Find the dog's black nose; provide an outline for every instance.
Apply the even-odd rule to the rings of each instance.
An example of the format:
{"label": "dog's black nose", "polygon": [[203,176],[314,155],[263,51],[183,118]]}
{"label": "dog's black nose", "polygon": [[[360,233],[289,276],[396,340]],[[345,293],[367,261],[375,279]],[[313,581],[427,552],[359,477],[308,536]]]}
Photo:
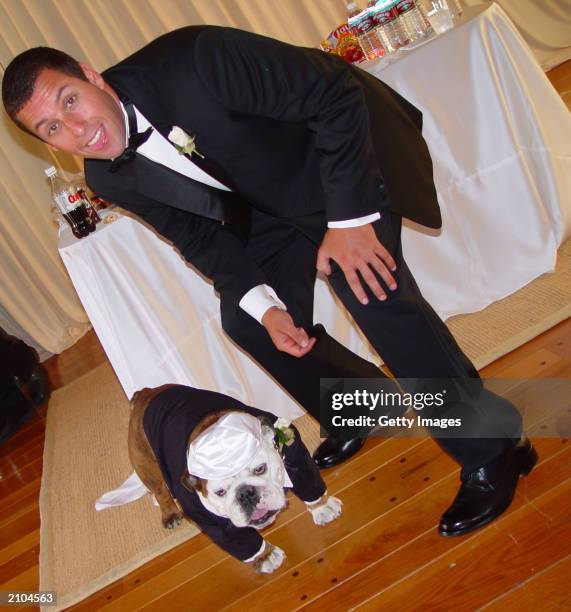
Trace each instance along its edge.
{"label": "dog's black nose", "polygon": [[258,503],[260,499],[260,496],[255,486],[249,485],[241,485],[237,490],[236,494],[236,498],[241,506],[246,509],[255,507]]}

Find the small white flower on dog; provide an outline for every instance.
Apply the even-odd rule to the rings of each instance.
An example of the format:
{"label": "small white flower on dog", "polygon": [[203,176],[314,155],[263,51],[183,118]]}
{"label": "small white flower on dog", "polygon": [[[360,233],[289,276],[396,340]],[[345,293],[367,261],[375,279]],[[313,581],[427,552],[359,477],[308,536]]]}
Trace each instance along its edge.
{"label": "small white flower on dog", "polygon": [[194,153],[203,158],[205,157],[196,149],[195,140],[195,136],[191,136],[178,126],[173,126],[169,133],[168,138],[176,147],[180,154],[186,154],[190,156]]}
{"label": "small white flower on dog", "polygon": [[274,423],[274,428],[277,437],[278,449],[281,454],[284,446],[290,446],[294,441],[295,435],[294,431],[291,427],[291,420],[286,419],[280,416]]}
{"label": "small white flower on dog", "polygon": [[274,427],[279,429],[283,428],[287,428],[291,425],[291,421],[292,420],[281,417],[280,417],[274,422]]}

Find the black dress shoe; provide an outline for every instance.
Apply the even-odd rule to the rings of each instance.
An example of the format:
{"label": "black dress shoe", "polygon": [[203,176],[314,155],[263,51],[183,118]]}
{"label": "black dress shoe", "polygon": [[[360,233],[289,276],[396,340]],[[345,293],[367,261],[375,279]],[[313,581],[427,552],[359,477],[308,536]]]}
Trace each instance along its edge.
{"label": "black dress shoe", "polygon": [[23,381],[17,377],[13,377],[21,391],[34,405],[39,406],[47,399],[49,393],[46,376],[40,365],[36,364],[33,369],[31,374],[27,380]]}
{"label": "black dress shoe", "polygon": [[354,438],[346,441],[335,438],[327,438],[316,450],[313,455],[313,459],[320,469],[332,467],[339,464],[353,456],[361,449],[365,442],[366,438]]}
{"label": "black dress shoe", "polygon": [[442,515],[438,529],[440,534],[446,536],[458,536],[471,532],[485,525],[495,519],[509,507],[513,499],[518,479],[520,476],[529,474],[537,462],[537,453],[529,440],[525,439],[516,446],[511,448],[495,459],[462,479],[461,487],[453,503],[447,511]]}

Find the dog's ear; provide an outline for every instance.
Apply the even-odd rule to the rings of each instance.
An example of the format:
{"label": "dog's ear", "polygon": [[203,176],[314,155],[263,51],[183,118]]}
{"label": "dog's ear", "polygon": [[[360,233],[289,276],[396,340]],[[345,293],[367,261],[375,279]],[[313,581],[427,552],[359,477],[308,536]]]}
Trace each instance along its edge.
{"label": "dog's ear", "polygon": [[129,404],[131,410],[133,409],[137,402],[140,398],[142,394],[142,390],[137,390],[132,397]]}
{"label": "dog's ear", "polygon": [[264,416],[258,416],[259,421],[260,419],[262,435],[265,437],[273,440],[275,438],[276,434],[273,423],[268,417]]}
{"label": "dog's ear", "polygon": [[185,471],[181,478],[181,483],[185,488],[191,492],[200,491],[202,492],[203,489],[202,484],[202,480],[198,477],[192,475]]}

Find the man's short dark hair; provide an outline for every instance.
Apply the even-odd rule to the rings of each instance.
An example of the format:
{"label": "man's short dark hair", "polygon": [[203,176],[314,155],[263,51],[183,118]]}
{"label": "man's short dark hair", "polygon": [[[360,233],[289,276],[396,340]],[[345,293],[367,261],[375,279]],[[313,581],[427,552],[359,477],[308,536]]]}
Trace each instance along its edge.
{"label": "man's short dark hair", "polygon": [[28,130],[18,121],[17,116],[32,96],[38,76],[42,70],[47,69],[55,70],[85,81],[87,79],[78,61],[64,52],[48,47],[36,47],[21,53],[12,60],[6,69],[2,82],[2,100],[7,113],[13,121],[23,129]]}

